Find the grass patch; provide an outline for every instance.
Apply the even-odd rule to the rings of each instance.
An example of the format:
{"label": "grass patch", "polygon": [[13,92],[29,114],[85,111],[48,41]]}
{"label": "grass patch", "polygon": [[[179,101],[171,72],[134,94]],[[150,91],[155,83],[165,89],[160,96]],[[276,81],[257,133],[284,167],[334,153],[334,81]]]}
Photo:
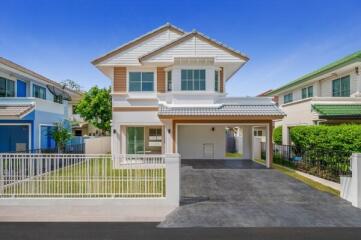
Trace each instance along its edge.
{"label": "grass patch", "polygon": [[225,155],[225,157],[230,158],[242,158],[243,155],[240,153],[229,153],[228,151]]}
{"label": "grass patch", "polygon": [[[332,194],[338,196],[340,196],[340,192],[334,189],[317,182],[312,180],[308,178],[298,174],[295,170],[289,168],[273,163],[271,167],[285,174],[302,182],[318,190]],[[258,163],[265,165],[265,161],[263,160],[254,160]]]}
{"label": "grass patch", "polygon": [[5,186],[3,196],[14,197],[85,197],[147,197],[151,196],[158,197],[165,197],[165,168],[143,168],[137,169],[131,168],[119,169],[113,168],[111,158],[108,159],[91,159],[88,163],[82,162],[77,164],[66,166],[60,169],[49,172],[40,176],[29,178],[17,183]]}

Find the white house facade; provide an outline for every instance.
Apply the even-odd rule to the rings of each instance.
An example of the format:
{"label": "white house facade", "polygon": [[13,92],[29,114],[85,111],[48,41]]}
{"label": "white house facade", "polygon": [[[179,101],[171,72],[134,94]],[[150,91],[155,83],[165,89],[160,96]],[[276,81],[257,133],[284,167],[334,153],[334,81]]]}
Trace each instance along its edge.
{"label": "white house facade", "polygon": [[272,145],[270,140],[272,132],[272,121],[283,117],[284,113],[278,108],[271,98],[249,97],[240,98],[226,97],[225,86],[226,82],[248,61],[248,57],[241,53],[196,31],[186,32],[170,24],[166,24],[96,59],[92,63],[112,81],[112,154],[168,154],[179,153],[182,159],[227,159],[227,138],[226,133],[230,129],[236,129],[238,139],[243,142],[236,145],[241,147],[240,159],[253,159],[253,130],[259,128],[267,129],[266,134],[266,140],[268,144],[267,165],[271,165]]}
{"label": "white house facade", "polygon": [[272,96],[286,115],[282,120],[275,121],[275,126],[282,126],[283,138],[283,144],[287,145],[290,144],[289,129],[295,126],[306,125],[330,124],[353,123],[361,123],[361,50],[327,65],[313,72],[299,78],[277,89],[267,92],[266,96]]}

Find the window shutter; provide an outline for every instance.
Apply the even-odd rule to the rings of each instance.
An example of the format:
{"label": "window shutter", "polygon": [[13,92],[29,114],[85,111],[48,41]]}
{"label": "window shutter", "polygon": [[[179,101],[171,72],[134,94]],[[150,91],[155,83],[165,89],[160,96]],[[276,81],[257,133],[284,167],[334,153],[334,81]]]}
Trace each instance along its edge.
{"label": "window shutter", "polygon": [[157,91],[161,93],[164,93],[165,91],[166,82],[165,81],[165,72],[164,67],[158,67],[157,70]]}
{"label": "window shutter", "polygon": [[220,74],[220,87],[219,89],[222,94],[224,91],[224,72],[223,67],[221,67]]}
{"label": "window shutter", "polygon": [[116,92],[126,92],[126,72],[126,67],[115,67],[114,70],[113,87],[113,91]]}

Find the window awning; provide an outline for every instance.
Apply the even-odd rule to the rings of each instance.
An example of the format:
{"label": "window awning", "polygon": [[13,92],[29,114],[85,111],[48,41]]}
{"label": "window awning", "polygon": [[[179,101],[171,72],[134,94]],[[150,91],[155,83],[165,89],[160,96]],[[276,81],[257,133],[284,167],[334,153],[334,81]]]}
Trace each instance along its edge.
{"label": "window awning", "polygon": [[71,97],[67,92],[62,89],[57,88],[51,85],[47,85],[48,90],[55,96],[60,97],[64,100],[71,101]]}
{"label": "window awning", "polygon": [[361,118],[361,104],[314,104],[313,106],[312,104],[312,109],[317,112],[320,116],[321,117],[350,117]]}
{"label": "window awning", "polygon": [[28,105],[0,105],[0,119],[9,119],[16,120],[21,119],[29,113],[34,109],[34,105],[30,104]]}

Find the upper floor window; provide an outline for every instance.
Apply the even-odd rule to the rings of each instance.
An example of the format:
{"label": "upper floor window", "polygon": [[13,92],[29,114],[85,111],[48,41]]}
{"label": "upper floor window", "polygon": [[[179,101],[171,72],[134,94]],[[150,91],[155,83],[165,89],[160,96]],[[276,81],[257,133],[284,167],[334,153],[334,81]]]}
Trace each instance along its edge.
{"label": "upper floor window", "polygon": [[63,96],[59,95],[54,95],[54,102],[61,104],[63,103]]}
{"label": "upper floor window", "polygon": [[289,93],[285,95],[284,96],[284,103],[288,103],[293,101],[293,93]]}
{"label": "upper floor window", "polygon": [[302,99],[313,97],[313,86],[308,86],[310,87],[302,88]]}
{"label": "upper floor window", "polygon": [[219,71],[215,71],[215,79],[214,84],[215,82],[215,88],[214,89],[217,93],[219,90]]}
{"label": "upper floor window", "polygon": [[167,74],[167,91],[172,91],[172,71],[168,71]]}
{"label": "upper floor window", "polygon": [[46,99],[46,89],[47,88],[43,87],[33,84],[33,97],[44,99]]}
{"label": "upper floor window", "polygon": [[350,95],[350,76],[346,76],[332,81],[332,96],[335,97],[349,97]]}
{"label": "upper floor window", "polygon": [[152,72],[130,72],[129,75],[129,90],[130,92],[143,91],[154,91],[154,73]]}
{"label": "upper floor window", "polygon": [[15,82],[11,80],[0,77],[0,97],[14,97],[15,95]]}
{"label": "upper floor window", "polygon": [[184,91],[189,91],[196,90],[194,91],[201,90],[205,90],[205,70],[199,69],[193,69],[191,70],[181,70],[181,90]]}

